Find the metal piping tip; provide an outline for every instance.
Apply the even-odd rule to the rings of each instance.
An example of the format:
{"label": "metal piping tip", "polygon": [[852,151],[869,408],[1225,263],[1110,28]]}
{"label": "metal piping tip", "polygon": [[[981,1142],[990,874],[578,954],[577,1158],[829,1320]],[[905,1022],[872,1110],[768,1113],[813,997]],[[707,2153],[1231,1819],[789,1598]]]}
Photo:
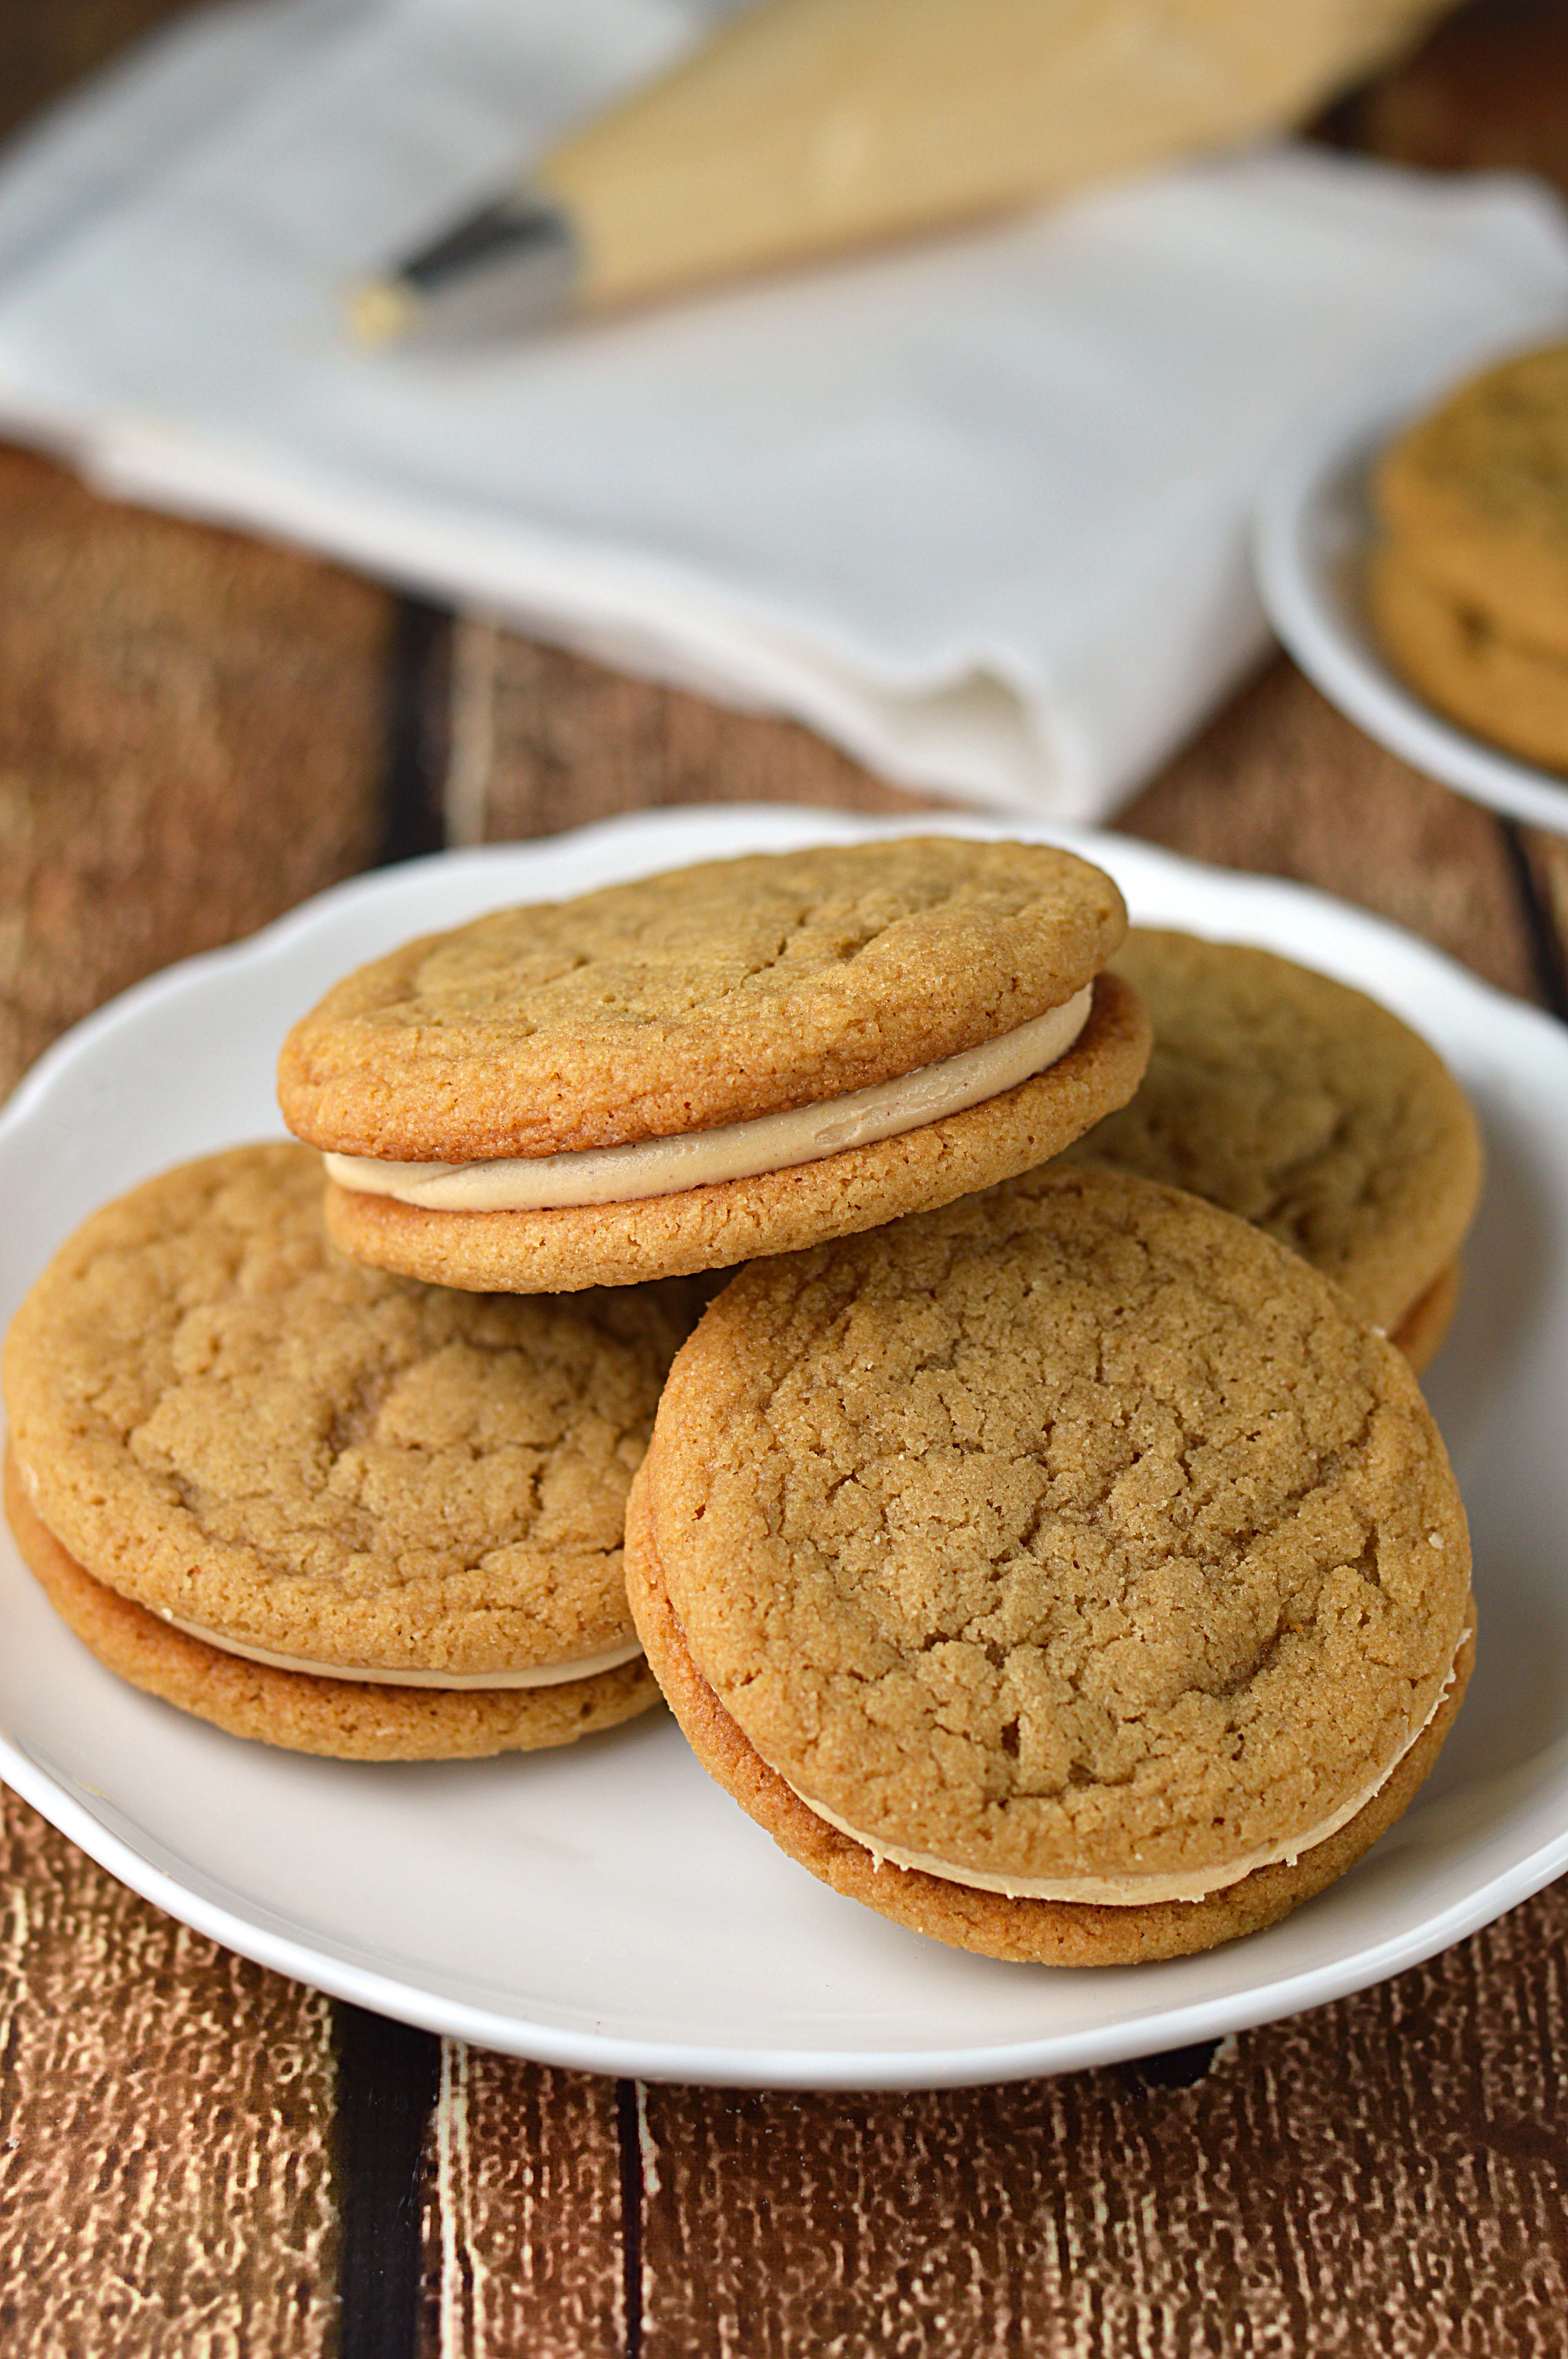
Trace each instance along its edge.
{"label": "metal piping tip", "polygon": [[351,289],[346,299],[350,331],[355,342],[371,349],[402,339],[411,330],[417,312],[417,303],[406,286],[395,279],[368,281]]}
{"label": "metal piping tip", "polygon": [[580,278],[580,255],[569,220],[560,206],[520,190],[488,206],[417,254],[406,258],[384,279],[370,281],[351,291],[348,300],[349,325],[356,342],[373,348],[396,341],[438,343],[481,342],[542,328],[568,310]]}

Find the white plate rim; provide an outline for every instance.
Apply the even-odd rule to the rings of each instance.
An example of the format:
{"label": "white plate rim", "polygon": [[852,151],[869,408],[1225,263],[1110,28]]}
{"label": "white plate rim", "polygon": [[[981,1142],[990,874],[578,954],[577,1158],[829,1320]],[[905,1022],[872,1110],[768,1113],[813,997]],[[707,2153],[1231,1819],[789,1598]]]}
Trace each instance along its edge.
{"label": "white plate rim", "polygon": [[1315,547],[1326,513],[1348,478],[1360,475],[1373,452],[1399,428],[1476,368],[1568,328],[1561,308],[1530,313],[1484,338],[1423,349],[1336,397],[1295,429],[1265,477],[1254,512],[1253,557],[1262,603],[1277,636],[1303,671],[1333,703],[1377,741],[1422,772],[1505,816],[1560,832],[1568,832],[1568,780],[1475,737],[1421,700],[1398,678],[1325,575]]}
{"label": "white plate rim", "polygon": [[[811,2050],[651,2040],[538,2024],[366,1969],[214,1901],[143,1856],[0,1728],[0,1777],[98,1864],[156,1907],[244,1957],[337,1997],[447,2037],[563,2068],[654,2081],[781,2089],[906,2090],[992,2083],[1102,2065],[1213,2039],[1338,1999],[1421,1962],[1516,1906],[1568,1867],[1568,1793],[1561,1829],[1514,1863],[1403,1933],[1325,1962],[1212,1998],[1162,2007],[1084,2030],[983,2047]],[[1487,984],[1436,950],[1368,913],[1286,880],[1217,870],[1138,840],[1008,818],[940,812],[880,821],[785,805],[751,805],[661,811],[606,821],[546,841],[442,854],[348,880],[240,943],[182,962],[134,986],[62,1037],[29,1072],[0,1117],[0,1144],[19,1129],[79,1058],[213,972],[275,958],[342,910],[383,896],[390,903],[454,861],[492,867],[503,892],[509,871],[525,876],[555,850],[634,848],[640,873],[696,854],[919,833],[1026,838],[1060,843],[1113,864],[1125,880],[1199,875],[1237,906],[1239,938],[1266,933],[1271,907],[1311,911],[1325,931],[1325,971],[1336,971],[1335,943],[1346,938],[1394,952],[1424,990],[1460,992],[1485,1006],[1490,1025],[1561,1060],[1568,1058],[1568,1037],[1552,1018]]]}

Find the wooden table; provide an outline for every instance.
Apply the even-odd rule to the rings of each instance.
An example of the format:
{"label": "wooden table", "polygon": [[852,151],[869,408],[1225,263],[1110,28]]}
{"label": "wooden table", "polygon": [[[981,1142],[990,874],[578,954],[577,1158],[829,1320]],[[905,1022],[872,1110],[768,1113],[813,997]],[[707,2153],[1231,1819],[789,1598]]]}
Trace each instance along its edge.
{"label": "wooden table", "polygon": [[[1417,1971],[1305,2017],[1203,2048],[1056,2081],[904,2098],[749,2094],[601,2081],[479,2053],[341,2006],[221,1951],[121,1889],[23,1805],[5,1798],[0,1931],[0,2347],[16,2359],[647,2359],[1183,2354],[1559,2354],[1568,2352],[1567,1882]],[[102,504],[37,458],[0,452],[0,1087],[70,1021],[155,965],[244,932],[338,876],[441,842],[509,839],[647,804],[764,797],[881,810],[920,809],[801,730],[614,676],[584,660],[403,602],[308,558]],[[1300,877],[1379,909],[1568,1020],[1568,844],[1494,820],[1374,748],[1277,658],[1120,818],[1128,831],[1219,863]],[[1568,14],[1556,0],[1482,0],[1327,122],[1325,136],[1443,166],[1531,163],[1568,187]],[[64,0],[0,25],[0,91],[15,114],[168,9],[168,0]]]}

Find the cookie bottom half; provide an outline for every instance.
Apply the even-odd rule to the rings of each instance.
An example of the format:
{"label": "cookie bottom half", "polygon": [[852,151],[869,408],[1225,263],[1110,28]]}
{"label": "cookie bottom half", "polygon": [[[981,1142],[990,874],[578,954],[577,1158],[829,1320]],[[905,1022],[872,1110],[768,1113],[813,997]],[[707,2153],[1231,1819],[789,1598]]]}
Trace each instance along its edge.
{"label": "cookie bottom half", "polygon": [[1368,578],[1368,610],[1378,637],[1393,668],[1420,697],[1462,728],[1515,755],[1554,770],[1568,771],[1568,659],[1514,640],[1493,628],[1487,616],[1467,610],[1425,579],[1397,543],[1384,543],[1374,553]]}
{"label": "cookie bottom half", "polygon": [[102,1663],[129,1683],[236,1736],[329,1758],[389,1762],[466,1758],[558,1746],[631,1718],[657,1703],[660,1693],[647,1665],[640,1659],[589,1679],[537,1690],[444,1690],[398,1688],[283,1670],[250,1662],[179,1632],[88,1574],[38,1517],[7,1450],[4,1483],[5,1510],[18,1549],[56,1611]]}
{"label": "cookie bottom half", "polygon": [[1048,1160],[1132,1095],[1148,1060],[1151,1031],[1140,999],[1120,977],[1099,975],[1089,1018],[1074,1047],[1053,1066],[1000,1096],[897,1136],[787,1169],[625,1203],[528,1212],[440,1212],[328,1184],[326,1224],[337,1245],[357,1261],[423,1280],[470,1291],[557,1293],[687,1275],[805,1248],[946,1204]]}
{"label": "cookie bottom half", "polygon": [[760,1756],[697,1669],[665,1588],[643,1503],[633,1491],[637,1545],[627,1547],[628,1588],[634,1621],[666,1700],[701,1765],[794,1860],[841,1894],[912,1930],[952,1946],[1009,1962],[1088,1968],[1156,1962],[1212,1949],[1281,1920],[1349,1869],[1403,1813],[1433,1766],[1461,1703],[1474,1661],[1474,1640],[1466,1638],[1456,1659],[1454,1680],[1433,1720],[1379,1791],[1347,1824],[1292,1864],[1267,1865],[1205,1900],[1116,1907],[1007,1897],[878,1861],[869,1849],[820,1819]]}
{"label": "cookie bottom half", "polygon": [[1451,1263],[1417,1298],[1390,1332],[1389,1337],[1419,1376],[1424,1373],[1442,1346],[1457,1308],[1462,1285],[1458,1262]]}

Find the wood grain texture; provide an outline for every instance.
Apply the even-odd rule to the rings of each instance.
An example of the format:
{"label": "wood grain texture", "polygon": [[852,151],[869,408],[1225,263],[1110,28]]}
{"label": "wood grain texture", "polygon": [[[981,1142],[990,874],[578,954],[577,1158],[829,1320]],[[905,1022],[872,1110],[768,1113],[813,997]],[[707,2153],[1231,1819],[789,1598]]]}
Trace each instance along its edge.
{"label": "wood grain texture", "polygon": [[[385,594],[308,560],[110,506],[40,460],[4,451],[0,471],[0,1095],[59,1028],[154,965],[243,932],[365,860],[380,829],[382,661],[392,607]],[[327,2001],[222,1951],[161,1915],[99,1870],[15,1796],[0,1793],[0,2343],[10,2359],[322,2359],[337,2343],[333,2030]],[[169,0],[74,0],[70,6],[0,11],[0,130],[172,10]]]}
{"label": "wood grain texture", "polygon": [[1294,2359],[1561,2359],[1568,2314],[1568,2131],[1561,2104],[1568,1993],[1568,1887],[1560,1886],[1427,1966],[1332,2007],[1224,2042],[1206,2076],[1189,2088],[1161,2087],[1135,2066],[996,2089],[863,2100],[645,2089],[642,2359],[1229,2359],[1265,2353]]}
{"label": "wood grain texture", "polygon": [[614,2082],[550,2070],[445,2040],[440,2087],[425,2151],[425,2295],[420,2323],[419,2359],[619,2359],[625,2346],[620,2159]]}
{"label": "wood grain texture", "polygon": [[0,1832],[0,2348],[20,2359],[327,2359],[333,2346],[336,2204],[330,2153],[334,2080],[330,2003],[238,1958],[168,1919],[108,1877],[13,1795],[5,1794]]}
{"label": "wood grain texture", "polygon": [[100,501],[51,464],[0,451],[0,1089],[5,1089],[59,1031],[123,986],[173,959],[239,937],[369,861],[379,839],[393,603],[387,593],[308,558]]}

